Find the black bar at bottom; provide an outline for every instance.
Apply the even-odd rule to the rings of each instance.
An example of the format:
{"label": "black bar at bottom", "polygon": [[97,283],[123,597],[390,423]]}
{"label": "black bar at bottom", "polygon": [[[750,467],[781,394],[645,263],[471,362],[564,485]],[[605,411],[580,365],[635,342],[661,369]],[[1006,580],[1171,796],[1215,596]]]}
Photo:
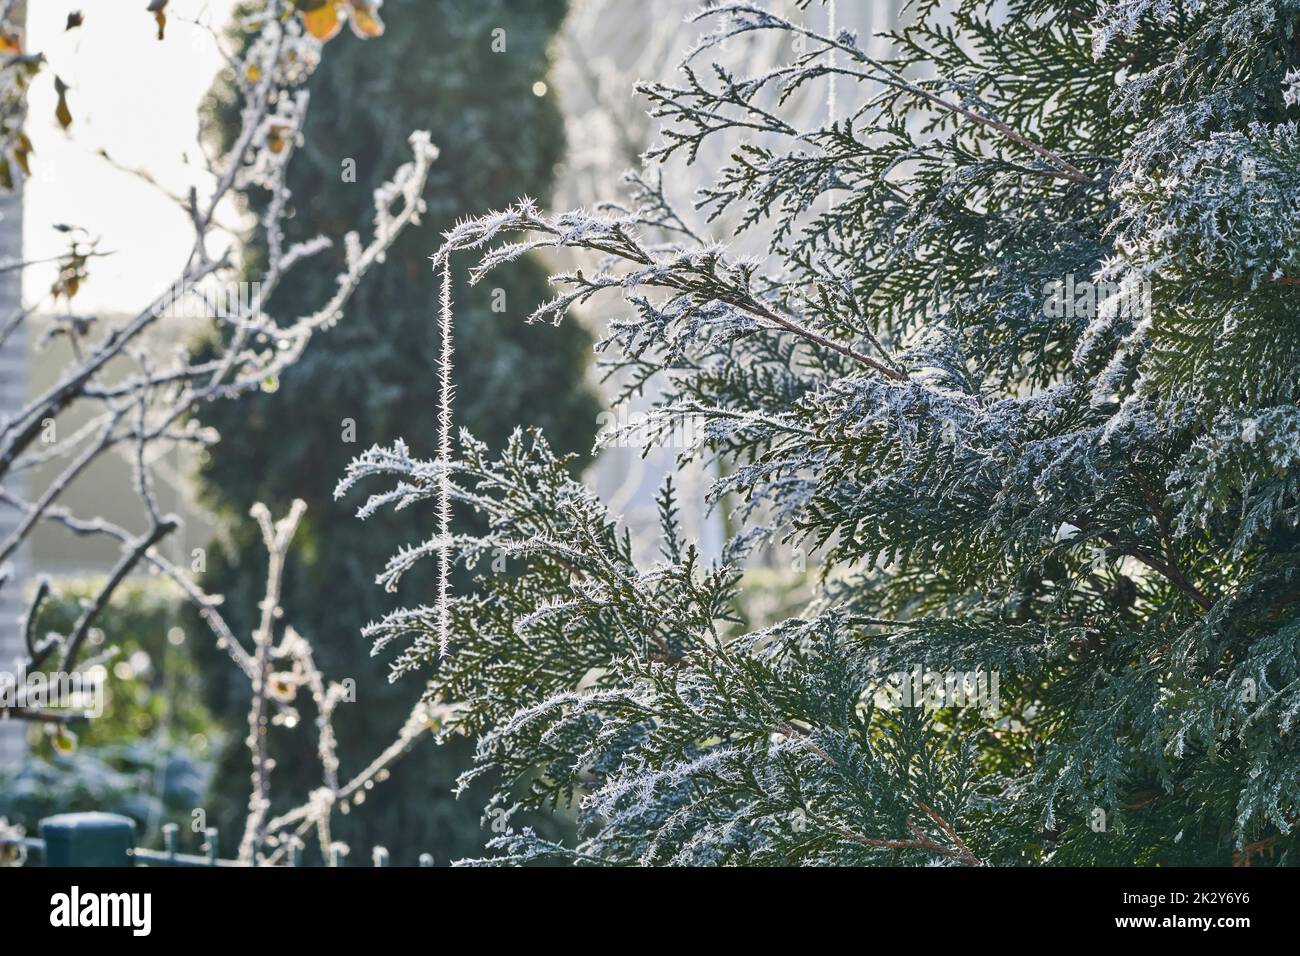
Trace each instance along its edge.
{"label": "black bar at bottom", "polygon": [[[597,939],[638,939],[685,918],[694,937],[712,930],[727,939],[773,931],[825,942],[832,925],[861,936],[865,946],[904,934],[917,942],[958,943],[986,940],[1066,939],[1137,936],[1181,938],[1193,933],[1225,943],[1257,929],[1277,933],[1294,926],[1296,881],[1290,869],[1071,870],[1054,869],[780,870],[567,872],[542,876],[531,870],[318,868],[228,869],[137,867],[121,870],[31,868],[0,870],[0,907],[9,939],[57,939],[72,933],[122,938],[142,937],[144,894],[148,894],[148,937],[170,941],[244,945],[279,934],[293,945],[373,940],[375,933],[409,940],[455,928],[497,945],[510,933],[525,941],[571,934],[571,942],[589,946]],[[92,922],[109,922],[116,911],[118,926],[83,925],[93,909]],[[80,926],[69,926],[74,888]]]}

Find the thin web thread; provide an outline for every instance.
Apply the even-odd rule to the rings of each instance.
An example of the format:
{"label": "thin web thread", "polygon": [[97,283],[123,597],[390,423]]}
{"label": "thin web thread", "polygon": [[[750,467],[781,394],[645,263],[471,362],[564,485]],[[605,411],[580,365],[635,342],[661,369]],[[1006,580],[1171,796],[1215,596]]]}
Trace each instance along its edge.
{"label": "thin web thread", "polygon": [[[836,77],[833,71],[829,76],[827,105],[828,117],[831,123],[835,122],[837,113],[836,88]],[[828,35],[833,39],[837,39],[836,24],[836,0],[831,0],[828,4]],[[833,48],[830,52],[829,60],[832,71],[837,65],[837,59],[836,52]]]}
{"label": "thin web thread", "polygon": [[439,323],[441,347],[438,365],[438,435],[439,485],[437,496],[438,532],[440,543],[438,558],[438,623],[440,651],[445,654],[448,645],[450,632],[449,596],[452,554],[450,470],[452,449],[452,408],[454,389],[452,380],[453,338],[453,315],[451,293],[451,270],[449,257],[443,262],[441,281],[439,309]]}
{"label": "thin web thread", "polygon": [[[828,120],[832,126],[835,122],[837,117],[837,100],[836,75],[834,71],[837,66],[836,50],[832,49],[829,55],[829,61],[832,72],[828,76],[827,107]],[[836,16],[836,0],[830,0],[827,6],[828,14],[828,35],[833,39],[837,39]],[[833,189],[827,189],[827,209],[834,210],[836,201]]]}

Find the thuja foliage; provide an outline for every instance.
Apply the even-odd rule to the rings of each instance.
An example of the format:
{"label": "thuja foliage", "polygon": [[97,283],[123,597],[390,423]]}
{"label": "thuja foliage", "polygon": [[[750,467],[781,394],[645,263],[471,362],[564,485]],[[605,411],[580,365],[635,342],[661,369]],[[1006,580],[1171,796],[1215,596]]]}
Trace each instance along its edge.
{"label": "thuja foliage", "polygon": [[[537,433],[518,433],[496,452],[466,434],[450,467],[414,460],[404,445],[373,450],[355,462],[340,491],[382,474],[397,481],[361,511],[421,503],[447,479],[459,507],[487,517],[489,533],[431,540],[393,558],[385,582],[446,546],[482,574],[448,605],[448,637],[439,641],[439,607],[398,610],[368,630],[449,709],[448,727],[477,739],[477,769],[530,783],[521,803],[503,793],[500,809],[579,803],[583,830],[576,845],[559,845],[523,828],[496,841],[498,862],[1147,865],[1292,862],[1300,791],[1300,535],[1300,257],[1293,204],[1300,178],[1300,4],[1295,0],[923,1],[912,4],[887,61],[870,58],[861,37],[823,34],[752,4],[723,4],[700,14],[711,30],[676,80],[642,89],[665,126],[660,164],[725,131],[746,137],[700,197],[696,217],[672,211],[645,176],[625,213],[546,215],[528,201],[449,231],[440,262],[478,257],[473,280],[539,245],[592,251],[596,266],[555,277],[561,294],[533,317],[558,322],[572,305],[620,294],[633,308],[602,344],[610,362],[660,386],[656,420],[703,419],[698,455],[725,462],[708,500],[735,512],[743,530],[710,565],[678,534],[673,491],[663,490],[661,558],[637,564],[628,536]],[[775,539],[807,547],[823,571],[818,595],[800,617],[747,633],[731,622],[744,556]],[[916,671],[997,675],[996,716],[941,695],[907,707],[886,690],[893,675]],[[756,31],[786,31],[791,37],[789,65],[755,77],[706,66],[711,45]],[[730,208],[770,239],[770,261],[737,260],[695,223]],[[783,119],[782,97],[834,76],[840,118],[798,129]],[[509,574],[487,571],[491,553],[509,556]]]}
{"label": "thuja foliage", "polygon": [[[375,568],[411,534],[400,514],[360,528],[332,498],[333,484],[357,450],[407,434],[416,450],[433,453],[434,429],[418,429],[435,404],[431,373],[437,352],[436,283],[428,258],[442,231],[461,218],[507,202],[520,192],[546,197],[564,147],[563,122],[553,96],[537,97],[531,87],[548,71],[550,43],[566,12],[564,0],[389,0],[382,7],[386,33],[373,43],[340,33],[307,83],[313,102],[289,179],[298,223],[350,222],[365,207],[413,122],[436,129],[441,150],[424,193],[427,215],[387,253],[386,264],[360,286],[335,339],[318,341],[274,391],[249,394],[225,408],[205,408],[201,416],[226,436],[203,475],[207,501],[230,520],[227,534],[211,550],[203,587],[225,595],[235,633],[248,634],[256,625],[267,553],[246,513],[259,500],[280,514],[296,496],[308,504],[284,585],[285,616],[312,644],[324,672],[356,681],[356,702],[339,713],[340,752],[365,758],[402,728],[420,691],[414,684],[388,684],[386,668],[357,637],[360,627],[391,605],[372,585]],[[591,335],[574,323],[559,336],[521,321],[548,293],[542,265],[524,260],[477,289],[458,288],[467,321],[457,348],[464,376],[476,382],[460,403],[461,422],[500,444],[518,421],[545,427],[560,449],[587,452],[594,436],[599,405],[584,380],[591,356]],[[485,838],[474,804],[450,799],[450,785],[470,759],[465,746],[442,751],[422,742],[365,801],[336,823],[334,836],[357,846],[386,845],[402,863],[427,850],[440,862],[478,850]],[[223,833],[239,833],[248,781],[242,731],[234,730],[214,782],[213,806]],[[320,784],[316,756],[291,744],[275,752],[277,791],[294,802]],[[248,684],[211,650],[212,666],[211,706],[233,728],[244,726]],[[279,293],[292,301],[334,287],[333,264],[326,258],[287,279]],[[223,85],[215,90],[218,133],[232,136],[238,117]],[[248,203],[261,215],[270,197],[251,192]],[[426,585],[412,579],[407,596],[417,600]]]}

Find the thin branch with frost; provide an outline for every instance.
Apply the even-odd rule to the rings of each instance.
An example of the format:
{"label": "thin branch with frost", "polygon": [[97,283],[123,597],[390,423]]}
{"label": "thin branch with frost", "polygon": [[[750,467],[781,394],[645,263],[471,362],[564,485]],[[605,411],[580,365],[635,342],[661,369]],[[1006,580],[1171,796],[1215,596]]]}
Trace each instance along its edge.
{"label": "thin branch with frost", "polygon": [[[327,236],[286,245],[283,224],[289,210],[288,168],[301,137],[309,98],[301,86],[320,54],[320,44],[305,32],[289,0],[269,0],[244,26],[257,32],[242,55],[225,52],[241,99],[240,126],[230,148],[213,163],[211,189],[191,186],[184,201],[195,233],[191,255],[179,274],[158,286],[166,288],[131,317],[116,323],[81,318],[66,327],[74,355],[54,383],[0,422],[0,506],[16,512],[15,528],[0,544],[0,562],[15,553],[43,522],[60,524],[79,534],[105,534],[119,542],[123,551],[107,583],[69,635],[49,635],[28,665],[58,652],[66,669],[76,667],[83,639],[120,582],[142,564],[162,570],[201,611],[234,661],[247,673],[254,662],[216,615],[214,604],[183,571],[162,558],[155,545],[176,527],[176,518],[162,514],[154,499],[154,468],[166,451],[184,444],[212,445],[220,436],[193,426],[192,412],[204,402],[226,399],[266,386],[291,370],[316,334],[337,324],[360,283],[407,227],[418,222],[425,209],[423,191],[437,151],[425,131],[411,134],[412,157],[376,195],[373,228],[368,240],[353,232],[344,237],[344,268],[330,297],[285,322],[266,311],[284,276],[297,265],[334,244]],[[147,527],[133,535],[103,519],[72,516],[60,503],[101,459],[119,453],[131,465],[134,489]],[[238,277],[238,265],[229,251],[211,251],[213,234],[222,231],[217,212],[236,190],[264,189],[272,198],[255,231],[269,252],[264,272],[237,288],[217,284]],[[209,326],[211,347],[204,355],[157,349],[156,338],[172,323],[193,317]],[[27,495],[17,491],[17,476],[38,474],[38,465],[54,471]],[[64,416],[76,414],[86,421],[66,437],[56,434]],[[32,304],[4,323],[6,338],[38,305]],[[0,587],[20,587],[24,582],[6,579]],[[79,253],[79,268],[92,256]],[[122,359],[134,360],[124,372]]]}
{"label": "thin branch with frost", "polygon": [[[236,639],[218,610],[219,600],[199,593],[185,575],[156,554],[152,542],[140,541],[136,548],[165,575],[177,583],[208,625],[219,646],[228,649],[233,662],[248,679],[251,692],[247,742],[252,768],[249,810],[237,857],[245,865],[272,865],[279,861],[292,841],[315,828],[328,861],[331,843],[331,814],[362,790],[385,778],[388,769],[437,723],[430,706],[418,700],[394,739],[383,747],[358,774],[341,784],[334,722],[339,706],[350,698],[345,684],[327,680],[317,666],[310,642],[290,625],[286,624],[278,642],[275,636],[283,614],[280,597],[290,546],[307,506],[297,499],[287,514],[276,521],[260,502],[249,512],[258,523],[270,559],[258,626],[253,635],[253,655],[249,654]],[[317,751],[323,782],[296,808],[270,818],[273,796],[269,736],[276,725],[291,730],[301,726],[293,703],[301,687],[307,688],[317,712]],[[69,528],[80,533],[106,533],[117,537],[126,533],[101,521],[95,526],[62,516]],[[44,581],[27,617],[30,623],[49,589]],[[14,715],[34,720],[59,719],[58,715],[27,711]],[[107,584],[96,599],[96,604],[113,590]],[[35,657],[40,648],[29,638]]]}
{"label": "thin branch with frost", "polygon": [[453,316],[451,294],[451,271],[449,263],[443,262],[439,303],[439,326],[441,345],[438,366],[438,450],[440,470],[437,501],[439,540],[438,585],[439,639],[442,652],[446,653],[450,633],[449,600],[452,557],[451,550],[451,508],[450,475],[452,448],[452,406],[454,395],[453,374]]}
{"label": "thin branch with frost", "polygon": [[294,501],[287,516],[273,522],[268,509],[259,503],[250,512],[258,523],[269,558],[269,566],[265,596],[262,602],[260,623],[253,636],[255,676],[253,686],[253,697],[248,716],[249,733],[248,744],[253,757],[252,788],[244,833],[239,850],[241,862],[251,863],[256,849],[266,839],[265,820],[270,800],[270,764],[267,746],[267,703],[271,673],[275,621],[283,614],[280,601],[283,574],[288,546],[306,509],[306,503],[299,499]]}
{"label": "thin branch with frost", "polygon": [[[574,211],[554,218],[545,217],[530,200],[525,199],[506,210],[461,223],[444,234],[445,242],[435,259],[443,265],[453,251],[482,250],[482,259],[470,271],[470,283],[477,283],[491,270],[541,247],[597,252],[604,257],[599,271],[589,276],[581,270],[552,277],[552,282],[572,289],[539,307],[529,316],[529,321],[560,321],[569,310],[607,289],[621,289],[629,298],[645,287],[669,291],[669,299],[654,306],[660,314],[684,314],[689,310],[716,305],[741,311],[768,323],[768,327],[794,334],[820,348],[834,352],[895,381],[908,381],[907,373],[865,354],[853,345],[840,342],[764,301],[764,293],[756,286],[752,263],[730,261],[718,247],[692,251],[670,247],[667,253],[648,248],[636,233],[641,217],[636,213],[619,218],[596,217]],[[517,242],[492,245],[501,233],[523,233],[526,238]],[[623,264],[627,271],[613,272],[615,264]]]}

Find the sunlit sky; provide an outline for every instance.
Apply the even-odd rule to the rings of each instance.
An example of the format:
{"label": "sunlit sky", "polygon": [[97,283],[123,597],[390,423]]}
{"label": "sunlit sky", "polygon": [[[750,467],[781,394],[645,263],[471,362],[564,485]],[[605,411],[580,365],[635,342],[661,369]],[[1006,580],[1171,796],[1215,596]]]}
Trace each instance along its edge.
{"label": "sunlit sky", "polygon": [[[135,311],[174,282],[192,246],[193,236],[186,214],[156,187],[131,174],[117,170],[97,154],[104,149],[122,167],[145,170],[171,193],[184,196],[191,184],[208,184],[197,142],[199,105],[222,62],[212,35],[195,22],[221,30],[226,24],[236,0],[170,0],[165,40],[158,41],[156,25],[143,0],[28,0],[27,50],[44,53],[48,61],[30,94],[27,130],[34,146],[31,178],[24,189],[25,258],[39,259],[65,252],[68,241],[53,224],[81,225],[111,256],[92,262],[90,277],[72,304],[76,312]],[[30,303],[46,294],[55,275],[50,267],[36,267],[26,273],[23,293]],[[65,133],[55,120],[54,75],[66,82],[73,124]],[[82,11],[85,25],[65,32],[69,12]]]}

